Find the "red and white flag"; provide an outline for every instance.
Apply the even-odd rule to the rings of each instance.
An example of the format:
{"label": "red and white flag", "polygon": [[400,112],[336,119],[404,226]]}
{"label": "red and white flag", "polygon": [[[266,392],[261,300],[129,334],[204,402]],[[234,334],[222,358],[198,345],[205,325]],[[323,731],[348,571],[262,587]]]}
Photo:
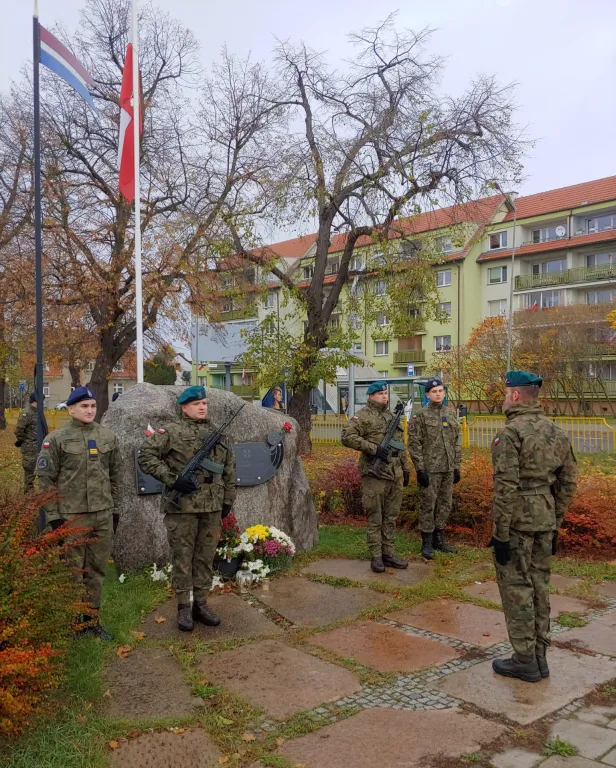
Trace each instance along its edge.
{"label": "red and white flag", "polygon": [[[131,31],[131,40],[128,42],[124,64],[122,84],[119,102],[120,108],[119,156],[118,160],[119,168],[119,192],[130,202],[134,201],[135,194],[134,139],[134,111],[133,107],[135,102],[133,87],[133,47],[132,38],[135,31],[133,27]],[[143,131],[141,117],[141,109],[139,109],[139,133],[140,137]]]}
{"label": "red and white flag", "polygon": [[145,431],[146,437],[148,437],[152,436],[155,432],[154,428],[148,423],[148,425]]}

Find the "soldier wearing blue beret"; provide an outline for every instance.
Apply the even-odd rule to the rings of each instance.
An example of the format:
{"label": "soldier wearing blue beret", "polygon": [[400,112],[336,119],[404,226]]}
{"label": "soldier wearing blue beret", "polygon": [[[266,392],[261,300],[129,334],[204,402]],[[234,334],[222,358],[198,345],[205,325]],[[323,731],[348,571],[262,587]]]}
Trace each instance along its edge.
{"label": "soldier wearing blue beret", "polygon": [[[142,470],[160,480],[166,487],[181,492],[180,509],[166,501],[164,494],[162,499],[164,517],[172,558],[172,585],[176,593],[178,611],[177,620],[180,631],[193,631],[195,620],[212,627],[218,625],[221,619],[206,606],[213,578],[213,561],[221,533],[222,519],[230,512],[236,493],[235,457],[230,443],[223,437],[209,457],[221,469],[217,473],[203,468],[198,486],[190,477],[180,477],[181,471],[200,448],[203,442],[216,428],[208,419],[207,393],[204,387],[196,385],[185,389],[177,399],[181,412],[180,420],[166,424],[142,443],[139,455],[139,465]],[[190,597],[191,590],[194,598],[191,608]]]}
{"label": "soldier wearing blue beret", "polygon": [[507,421],[492,443],[492,459],[494,470],[493,533],[489,546],[493,547],[496,572],[510,640],[514,653],[510,659],[493,661],[493,669],[498,674],[533,683],[549,676],[546,652],[549,645],[550,608],[549,589],[552,556],[556,554],[559,528],[576,489],[576,466],[571,444],[566,434],[546,417],[538,400],[543,378],[526,371],[509,371],[506,375],[506,392],[503,408]]}

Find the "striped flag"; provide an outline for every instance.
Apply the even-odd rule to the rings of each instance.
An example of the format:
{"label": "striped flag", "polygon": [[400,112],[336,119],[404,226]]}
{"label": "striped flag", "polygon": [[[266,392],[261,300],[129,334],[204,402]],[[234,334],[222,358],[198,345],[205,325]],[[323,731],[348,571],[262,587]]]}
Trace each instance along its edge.
{"label": "striped flag", "polygon": [[75,90],[79,93],[96,114],[98,114],[93,98],[89,89],[95,85],[92,77],[74,55],[53,35],[49,31],[39,24],[40,36],[40,63],[47,67],[62,78]]}
{"label": "striped flag", "polygon": [[[134,32],[133,28],[127,47],[124,65],[122,84],[119,103],[120,111],[119,156],[118,160],[119,170],[119,191],[130,203],[135,199],[135,165],[134,140],[133,129],[134,124],[133,60],[133,48],[132,37]],[[139,136],[142,134],[141,114],[139,114]]]}

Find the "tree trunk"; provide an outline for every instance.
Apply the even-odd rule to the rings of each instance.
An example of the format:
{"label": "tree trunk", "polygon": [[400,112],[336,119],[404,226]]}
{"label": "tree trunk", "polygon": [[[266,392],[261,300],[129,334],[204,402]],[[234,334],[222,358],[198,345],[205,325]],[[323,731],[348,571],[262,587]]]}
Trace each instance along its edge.
{"label": "tree trunk", "polygon": [[69,362],[68,366],[71,379],[71,386],[75,388],[81,386],[81,368],[74,364]]}
{"label": "tree trunk", "polygon": [[96,421],[99,422],[108,409],[109,405],[109,380],[114,367],[117,361],[114,356],[112,346],[102,346],[102,350],[97,357],[89,384],[96,397],[97,403],[97,410]]}
{"label": "tree trunk", "polygon": [[[2,430],[6,429],[5,402],[6,374],[3,365],[0,369],[0,429]],[[0,295],[0,355],[5,356],[6,354],[5,343],[5,318],[4,297]]]}
{"label": "tree trunk", "polygon": [[310,455],[312,452],[311,429],[312,423],[312,416],[310,406],[310,390],[302,391],[294,390],[294,391],[289,403],[289,415],[296,419],[300,427],[298,450],[301,455]]}
{"label": "tree trunk", "polygon": [[2,430],[6,429],[5,402],[5,396],[6,384],[4,372],[0,370],[0,429]]}

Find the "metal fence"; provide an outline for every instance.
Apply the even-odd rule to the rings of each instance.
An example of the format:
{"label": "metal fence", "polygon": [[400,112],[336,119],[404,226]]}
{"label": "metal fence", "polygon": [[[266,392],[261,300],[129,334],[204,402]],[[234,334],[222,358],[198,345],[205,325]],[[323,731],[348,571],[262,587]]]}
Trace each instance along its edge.
{"label": "metal fence", "polygon": [[[50,431],[57,428],[70,419],[70,416],[66,410],[60,410],[58,411],[51,409],[49,410],[45,410],[45,415],[48,427]],[[5,409],[5,416],[8,425],[16,425],[21,409]]]}

